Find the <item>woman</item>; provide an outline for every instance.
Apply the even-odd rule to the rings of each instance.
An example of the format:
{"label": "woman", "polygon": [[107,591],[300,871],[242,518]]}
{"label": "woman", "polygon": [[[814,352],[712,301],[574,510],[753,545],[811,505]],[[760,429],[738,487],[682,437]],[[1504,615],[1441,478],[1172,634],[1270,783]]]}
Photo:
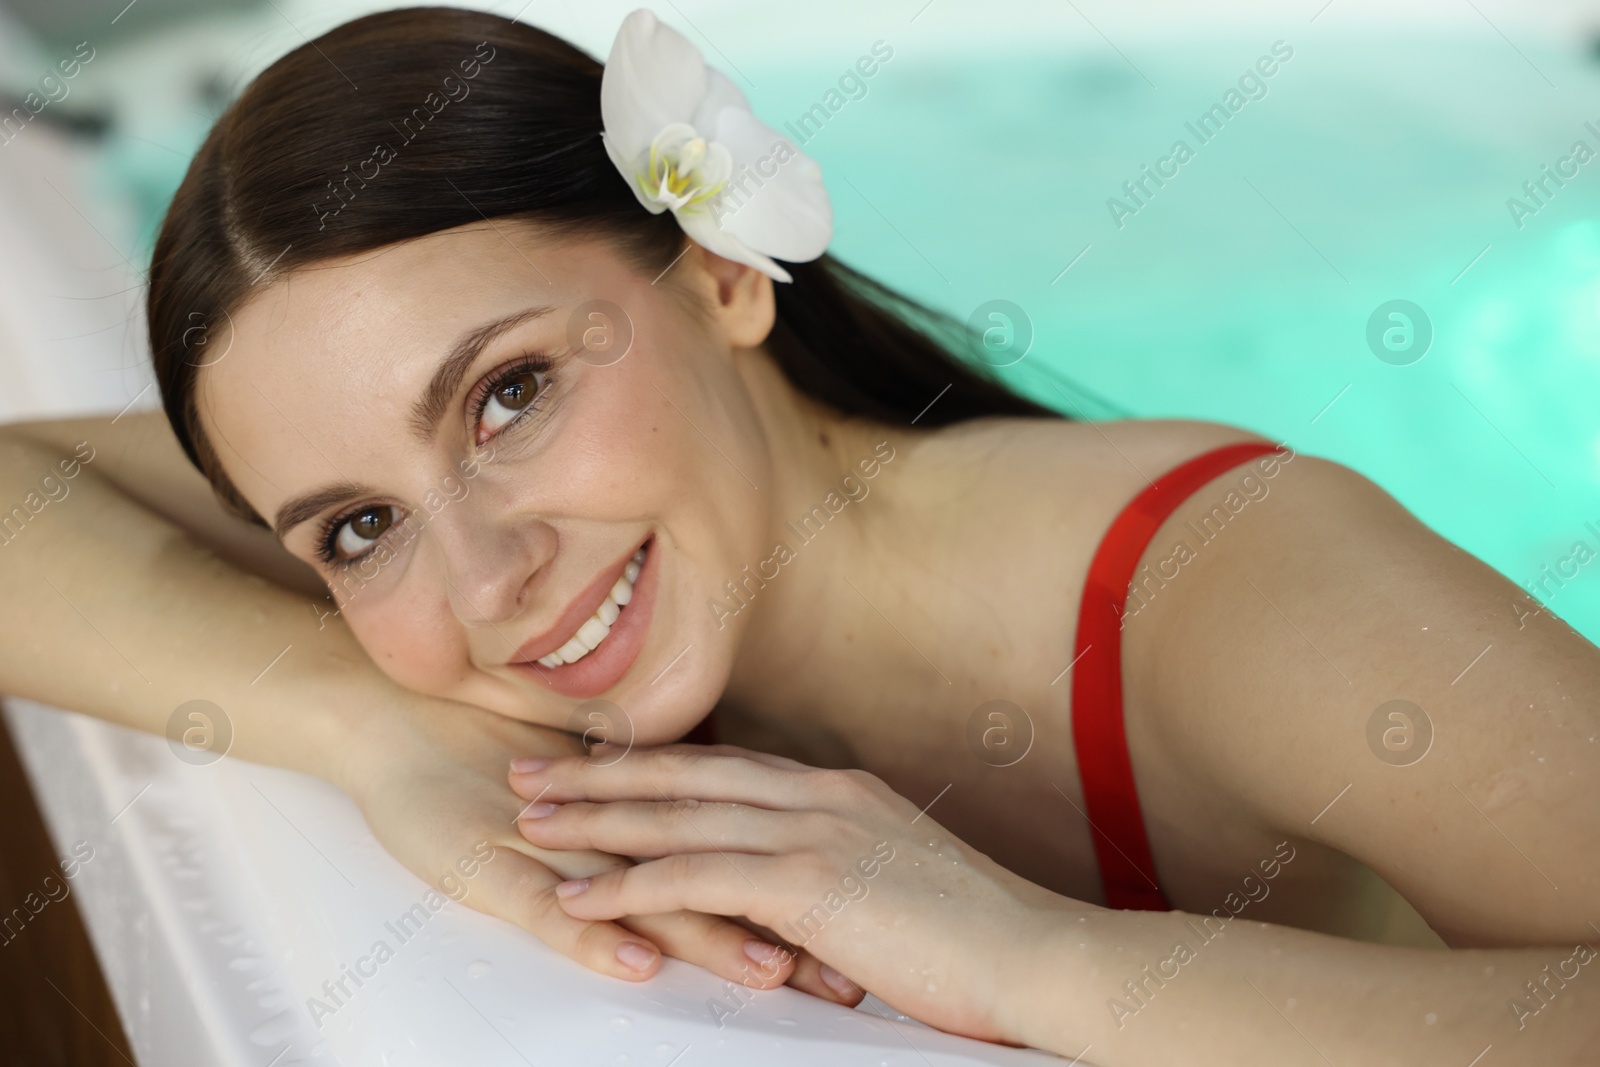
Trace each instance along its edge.
{"label": "woman", "polygon": [[[1429,531],[1360,474],[1226,425],[1179,421],[1087,423],[1062,419],[973,372],[939,339],[942,322],[823,255],[829,213],[809,161],[796,153],[764,170],[774,189],[731,207],[716,191],[738,173],[717,147],[764,131],[677,35],[636,13],[605,68],[547,34],[485,14],[422,8],[361,18],[280,59],[219,120],[173,201],[151,265],[149,328],[170,429],[134,418],[12,427],[0,488],[14,497],[85,440],[76,507],[42,511],[0,554],[5,690],[156,731],[182,702],[202,695],[227,709],[238,755],[318,774],[350,792],[387,848],[435,883],[480,840],[496,848],[466,897],[596,970],[642,981],[671,953],[759,990],[785,982],[848,1005],[865,989],[932,1026],[1107,1064],[1588,1062],[1596,1052],[1596,983],[1582,981],[1600,916],[1599,652],[1502,577]],[[87,618],[118,653],[82,662]],[[69,638],[20,652],[22,630]]]}

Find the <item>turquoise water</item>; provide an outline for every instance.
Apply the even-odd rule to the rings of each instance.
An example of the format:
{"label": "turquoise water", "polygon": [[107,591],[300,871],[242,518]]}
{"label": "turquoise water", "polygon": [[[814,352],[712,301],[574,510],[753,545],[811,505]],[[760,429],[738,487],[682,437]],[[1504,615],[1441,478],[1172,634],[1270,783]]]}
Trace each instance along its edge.
{"label": "turquoise water", "polygon": [[[1191,417],[1236,423],[1355,467],[1385,487],[1432,527],[1521,584],[1569,556],[1578,539],[1600,552],[1600,456],[1600,157],[1586,164],[1518,229],[1505,202],[1582,140],[1600,153],[1600,66],[1578,45],[1563,53],[1495,37],[1422,40],[1393,33],[1365,44],[1308,29],[1275,71],[1205,145],[1187,127],[1272,48],[1273,36],[1137,49],[1137,69],[1108,49],[1088,55],[989,54],[935,58],[905,44],[804,147],[822,162],[836,208],[836,254],[961,319],[985,301],[1004,298],[1021,307],[1035,332],[1028,356],[1000,373],[1041,400],[1094,416]],[[759,113],[776,126],[816,104],[864,46],[756,69],[749,93]],[[108,158],[107,180],[138,197],[149,228],[181,174],[182,159],[123,143]],[[1366,343],[1368,316],[1394,298],[1418,304],[1433,326],[1431,347],[1409,366],[1381,361]],[[1600,640],[1600,561],[1548,598],[1551,608],[1593,640]],[[1194,154],[1119,227],[1106,204],[1181,139]]]}

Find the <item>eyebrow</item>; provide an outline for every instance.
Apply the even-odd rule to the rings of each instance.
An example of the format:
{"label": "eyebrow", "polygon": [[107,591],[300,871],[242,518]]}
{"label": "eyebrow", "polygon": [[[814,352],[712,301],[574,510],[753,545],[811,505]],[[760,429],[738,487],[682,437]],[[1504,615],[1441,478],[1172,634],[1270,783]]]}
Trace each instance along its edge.
{"label": "eyebrow", "polygon": [[[551,306],[532,306],[480,326],[461,336],[438,366],[421,396],[413,406],[408,420],[413,431],[424,443],[430,441],[446,408],[466,373],[488,345],[508,331],[554,310]],[[275,534],[281,542],[288,531],[333,506],[370,493],[366,487],[342,481],[290,499],[278,511],[272,523]]]}
{"label": "eyebrow", "polygon": [[273,531],[281,542],[289,530],[314,517],[334,505],[369,494],[371,490],[353,483],[344,482],[330,485],[295,498],[285,503],[278,511],[273,521]]}
{"label": "eyebrow", "polygon": [[463,335],[439,364],[423,393],[412,409],[409,422],[413,431],[424,443],[430,441],[449,401],[453,397],[466,373],[488,345],[505,333],[524,323],[554,311],[550,306],[532,306],[485,324]]}

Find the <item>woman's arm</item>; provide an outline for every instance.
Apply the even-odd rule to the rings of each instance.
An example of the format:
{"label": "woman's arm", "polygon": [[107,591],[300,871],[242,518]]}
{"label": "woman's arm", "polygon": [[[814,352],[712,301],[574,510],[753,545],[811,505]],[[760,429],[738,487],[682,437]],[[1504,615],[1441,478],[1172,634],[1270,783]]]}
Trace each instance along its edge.
{"label": "woman's arm", "polygon": [[1107,1067],[1178,1063],[1201,1067],[1345,1066],[1380,1067],[1527,1065],[1531,1067],[1586,1067],[1600,1061],[1600,960],[1582,939],[1551,948],[1442,950],[1375,945],[1238,917],[1226,923],[1208,914],[1096,911],[1041,927],[1018,971],[1014,996],[1002,998],[1005,1034],[1014,1040]]}
{"label": "woman's arm", "polygon": [[[1448,953],[1362,944],[1239,919],[1216,942],[1199,943],[1206,916],[1108,916],[1106,938],[1086,951],[1102,969],[1090,982],[1071,964],[1079,930],[1065,928],[1028,1005],[1062,994],[1092,1000],[1103,1027],[1091,1060],[1144,1062],[1111,1049],[1177,1050],[1198,1064],[1216,1048],[1227,1062],[1281,1062],[1260,1041],[1283,1037],[1282,1062],[1468,1063],[1492,1042],[1484,1062],[1579,1063],[1600,1057],[1600,962],[1600,818],[1600,651],[1510,581],[1430,531],[1371,481],[1336,463],[1300,455],[1166,583],[1125,629],[1130,739],[1151,774],[1152,826],[1167,822],[1161,804],[1203,804],[1228,824],[1223,840],[1290,841],[1303,850],[1336,849],[1380,873],[1457,950]],[[1195,494],[1154,540],[1161,555],[1238,480],[1226,476]],[[1181,901],[1194,912],[1235,910],[1220,892],[1216,900]],[[1146,1008],[1130,996],[1126,981],[1149,988]],[[1196,959],[1175,961],[1177,943],[1186,942]],[[1206,851],[1218,841],[1173,845]]]}
{"label": "woman's arm", "polygon": [[268,529],[239,520],[224,508],[206,481],[187,460],[159,410],[108,417],[91,417],[16,423],[0,426],[0,436],[19,436],[57,449],[67,456],[83,441],[96,451],[89,469],[133,502],[184,530],[192,539],[242,569],[270,579],[290,589],[323,600],[328,590],[314,570],[284,549]]}
{"label": "woman's arm", "polygon": [[551,887],[560,879],[627,864],[624,858],[593,852],[546,853],[527,844],[513,828],[522,803],[504,784],[509,759],[534,752],[565,756],[577,746],[573,736],[405,690],[382,673],[315,591],[321,583],[267,534],[225,513],[157,415],[128,415],[117,421],[94,419],[0,427],[0,691],[73,709],[136,729],[163,734],[182,703],[201,698],[221,707],[232,728],[231,755],[311,773],[340,787],[357,800],[379,840],[412,871],[436,886],[482,841],[497,849],[464,902],[522,926],[559,950],[596,970],[635,981],[655,972],[660,959],[648,945],[643,969],[625,966],[616,951],[643,936],[663,951],[760,989],[793,980],[800,989],[830,996],[811,958],[754,976],[745,949],[750,931],[718,917],[688,913],[600,923],[570,919],[555,905]]}
{"label": "woman's arm", "polygon": [[[1157,764],[1175,767],[1177,779],[1224,802],[1236,820],[1273,842],[1288,837],[1338,850],[1364,863],[1395,886],[1451,947],[1565,945],[1600,934],[1588,924],[1600,916],[1600,650],[1495,570],[1430,531],[1383,490],[1346,466],[1301,455],[1281,469],[1267,497],[1250,504],[1128,624],[1126,674],[1146,723],[1130,722]],[[1175,531],[1222,495],[1227,478],[1202,491],[1171,519]]]}
{"label": "woman's arm", "polygon": [[[401,695],[373,666],[343,625],[319,618],[309,597],[223,561],[218,551],[292,580],[298,563],[213,503],[203,480],[182,478],[170,455],[178,446],[160,441],[148,416],[127,416],[113,427],[107,419],[0,428],[0,691],[77,710],[133,728],[162,734],[176,708],[192,699],[207,699],[223,709],[233,726],[233,752],[241,758],[304,770],[346,788],[370,746],[351,743],[371,734],[385,702]],[[125,485],[190,519],[189,531],[136,501],[110,479],[120,474]]]}

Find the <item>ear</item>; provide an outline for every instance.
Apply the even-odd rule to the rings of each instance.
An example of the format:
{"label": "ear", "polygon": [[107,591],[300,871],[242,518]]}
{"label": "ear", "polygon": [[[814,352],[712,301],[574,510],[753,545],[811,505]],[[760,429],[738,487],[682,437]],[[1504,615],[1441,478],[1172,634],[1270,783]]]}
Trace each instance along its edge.
{"label": "ear", "polygon": [[772,278],[756,269],[709,252],[696,244],[691,246],[697,255],[705,278],[705,295],[714,321],[733,348],[753,348],[766,340],[775,322],[776,310]]}

